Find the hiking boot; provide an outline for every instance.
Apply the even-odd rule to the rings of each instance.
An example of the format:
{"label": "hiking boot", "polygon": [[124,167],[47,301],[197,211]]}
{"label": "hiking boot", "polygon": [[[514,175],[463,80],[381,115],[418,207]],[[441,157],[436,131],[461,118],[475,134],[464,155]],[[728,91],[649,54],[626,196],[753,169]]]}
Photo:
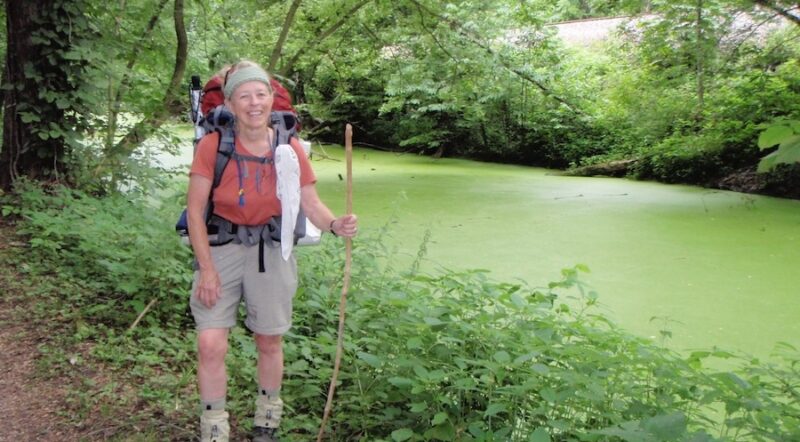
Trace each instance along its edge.
{"label": "hiking boot", "polygon": [[264,395],[259,395],[256,400],[255,406],[254,427],[262,427],[266,429],[275,429],[279,427],[280,422],[283,410],[283,401],[278,397],[272,397]]}
{"label": "hiking boot", "polygon": [[280,440],[276,434],[277,432],[277,428],[269,428],[256,426],[253,430],[252,442],[279,442]]}
{"label": "hiking boot", "polygon": [[229,414],[223,410],[204,410],[201,416],[201,442],[229,442],[229,435],[230,429],[228,421]]}

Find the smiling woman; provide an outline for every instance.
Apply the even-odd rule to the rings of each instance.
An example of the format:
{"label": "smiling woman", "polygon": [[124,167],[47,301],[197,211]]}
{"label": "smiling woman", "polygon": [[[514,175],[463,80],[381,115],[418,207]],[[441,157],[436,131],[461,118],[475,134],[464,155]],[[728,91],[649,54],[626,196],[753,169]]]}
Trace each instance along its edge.
{"label": "smiling woman", "polygon": [[[296,260],[292,253],[291,234],[273,238],[274,225],[282,225],[280,218],[297,215],[298,207],[315,226],[328,226],[328,231],[346,238],[355,236],[358,220],[353,214],[337,218],[319,198],[315,186],[316,178],[300,142],[293,134],[269,126],[273,97],[269,75],[255,63],[244,61],[232,66],[226,75],[223,87],[226,105],[234,115],[234,131],[212,132],[200,140],[191,167],[187,204],[188,232],[195,258],[195,271],[190,304],[197,328],[198,380],[202,408],[201,423],[201,442],[226,442],[230,431],[226,409],[227,381],[225,358],[228,348],[229,329],[236,326],[238,307],[244,297],[247,309],[246,325],[254,334],[258,356],[257,373],[259,393],[256,398],[253,442],[274,442],[284,408],[280,395],[283,375],[283,336],[292,326],[293,297],[298,285]],[[229,156],[218,174],[217,160],[220,155]],[[294,189],[295,193],[289,195],[280,189]],[[220,149],[222,140],[232,149]],[[295,201],[291,208],[287,201]]]}

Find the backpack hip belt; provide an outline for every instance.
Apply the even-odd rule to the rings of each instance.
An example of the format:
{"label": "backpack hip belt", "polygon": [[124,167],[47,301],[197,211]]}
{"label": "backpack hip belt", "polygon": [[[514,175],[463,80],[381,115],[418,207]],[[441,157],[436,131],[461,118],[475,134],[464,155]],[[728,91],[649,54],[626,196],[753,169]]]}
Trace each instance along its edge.
{"label": "backpack hip belt", "polygon": [[207,225],[209,237],[209,245],[213,247],[221,246],[231,243],[238,244],[242,244],[248,247],[259,245],[259,273],[265,272],[264,253],[264,246],[276,248],[280,241],[280,217],[273,217],[266,224],[254,226],[239,225],[217,215],[212,215]]}

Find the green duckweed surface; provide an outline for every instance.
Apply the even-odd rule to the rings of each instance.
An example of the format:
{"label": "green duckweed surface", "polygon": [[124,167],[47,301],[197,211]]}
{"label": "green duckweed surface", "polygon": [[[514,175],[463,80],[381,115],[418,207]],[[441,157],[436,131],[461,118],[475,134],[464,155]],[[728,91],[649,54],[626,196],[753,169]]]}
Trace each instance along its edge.
{"label": "green duckweed surface", "polygon": [[[800,202],[693,187],[607,178],[562,177],[544,169],[405,155],[358,149],[354,155],[354,207],[364,229],[377,229],[392,220],[393,243],[410,263],[430,230],[425,268],[488,269],[494,279],[509,281],[522,279],[537,287],[559,278],[560,269],[582,263],[592,270],[583,279],[599,294],[603,310],[625,328],[639,335],[657,337],[665,327],[673,333],[668,345],[679,350],[716,347],[767,357],[779,341],[800,347]],[[344,162],[320,159],[313,161],[321,197],[338,213],[344,208]],[[326,154],[338,159],[344,157],[341,148],[325,147]]]}

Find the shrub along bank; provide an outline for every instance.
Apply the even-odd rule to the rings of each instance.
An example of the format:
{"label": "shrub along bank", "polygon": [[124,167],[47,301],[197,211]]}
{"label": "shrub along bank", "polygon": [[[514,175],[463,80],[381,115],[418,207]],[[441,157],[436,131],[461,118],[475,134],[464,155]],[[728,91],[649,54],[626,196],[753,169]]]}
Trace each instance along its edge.
{"label": "shrub along bank", "polygon": [[[794,440],[800,437],[799,353],[788,348],[781,363],[742,360],[736,371],[718,372],[702,367],[709,357],[736,357],[722,352],[699,351],[685,357],[621,330],[593,308],[598,294],[585,289],[580,280],[581,267],[563,270],[560,280],[542,288],[491,281],[483,272],[449,272],[433,275],[392,267],[392,258],[382,246],[385,229],[355,242],[353,282],[348,300],[345,355],[329,433],[332,440],[407,441],[438,440],[480,441],[615,440],[638,441],[695,440]],[[186,307],[191,270],[191,255],[168,228],[179,207],[177,198],[155,205],[142,195],[110,196],[100,200],[74,190],[22,186],[16,195],[4,197],[4,215],[15,215],[25,254],[0,251],[4,267],[18,273],[19,300],[31,303],[30,316],[53,328],[53,341],[43,347],[40,366],[47,377],[69,376],[76,385],[64,419],[92,430],[99,416],[114,423],[104,436],[123,439],[136,430],[144,440],[189,440],[194,432],[197,398],[194,382],[193,324]],[[295,326],[286,338],[285,440],[312,440],[320,420],[334,355],[343,254],[341,241],[328,237],[321,247],[299,250],[301,287],[296,296]],[[236,327],[231,334],[229,405],[240,432],[249,425],[256,351],[247,331]]]}

